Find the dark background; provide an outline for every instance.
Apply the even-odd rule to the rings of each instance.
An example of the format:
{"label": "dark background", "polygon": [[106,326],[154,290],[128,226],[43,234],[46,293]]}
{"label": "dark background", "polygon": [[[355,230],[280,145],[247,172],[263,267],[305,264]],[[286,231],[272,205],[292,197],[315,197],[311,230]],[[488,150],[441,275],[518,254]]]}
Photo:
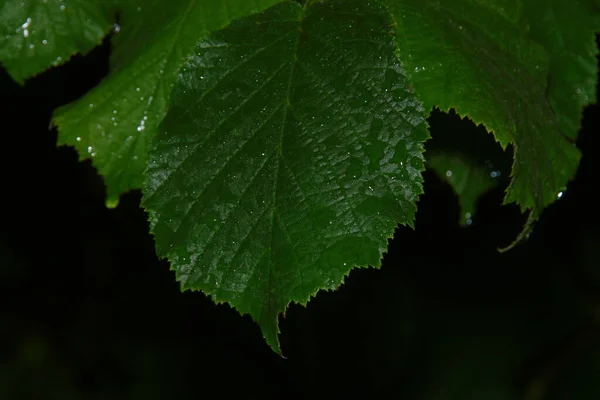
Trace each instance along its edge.
{"label": "dark background", "polygon": [[[526,219],[515,206],[501,206],[511,159],[510,151],[490,153],[502,171],[503,185],[483,196],[470,228],[459,228],[458,202],[450,187],[430,172],[425,172],[425,194],[419,202],[415,230],[399,227],[380,270],[354,270],[339,291],[321,293],[305,307],[292,305],[281,323],[284,360],[272,352],[263,340],[257,325],[226,305],[215,305],[201,293],[181,293],[167,262],[157,260],[138,190],[124,195],[117,209],[105,209],[103,181],[88,161],[79,162],[73,148],[56,146],[56,129],[48,130],[53,108],[76,99],[97,84],[108,71],[109,41],[84,57],[76,56],[63,66],[48,71],[19,87],[0,69],[0,107],[2,142],[0,149],[0,399],[194,399],[217,395],[310,398],[321,395],[413,399],[600,399],[600,215],[595,194],[598,178],[599,106],[586,107],[578,144],[583,153],[581,165],[563,198],[546,210],[528,241],[503,255],[495,250],[514,240]],[[482,147],[495,145],[491,135],[467,121],[435,111],[430,119],[434,139],[427,146],[444,145],[439,135],[464,138],[469,144],[474,134]]]}

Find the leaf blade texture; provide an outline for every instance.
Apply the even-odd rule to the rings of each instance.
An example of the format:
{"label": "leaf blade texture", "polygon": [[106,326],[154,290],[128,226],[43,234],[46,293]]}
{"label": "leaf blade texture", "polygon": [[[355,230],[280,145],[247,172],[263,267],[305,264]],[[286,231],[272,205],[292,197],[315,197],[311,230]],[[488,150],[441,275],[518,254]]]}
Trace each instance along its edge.
{"label": "leaf blade texture", "polygon": [[162,0],[123,0],[117,4],[121,21],[113,41],[109,75],[103,82],[80,99],[55,111],[53,119],[59,130],[58,144],[74,146],[82,159],[89,158],[104,178],[107,189],[107,205],[115,206],[120,194],[129,190],[141,188],[149,143],[166,112],[168,97],[177,72],[187,55],[198,41],[212,31],[224,27],[233,20],[262,10],[279,0],[259,0],[250,2],[243,0],[172,0],[167,8]]}
{"label": "leaf blade texture", "polygon": [[428,136],[422,107],[409,90],[407,80],[395,55],[390,22],[383,7],[359,1],[333,1],[304,8],[293,2],[282,3],[261,14],[241,20],[200,43],[186,65],[174,89],[170,109],[152,148],[142,204],[148,211],[158,254],[170,260],[183,289],[202,290],[218,302],[227,302],[243,313],[248,313],[259,323],[268,344],[278,352],[278,316],[291,301],[304,304],[320,289],[333,290],[339,286],[352,267],[380,266],[381,257],[398,223],[412,225],[417,197],[422,192],[423,144]]}

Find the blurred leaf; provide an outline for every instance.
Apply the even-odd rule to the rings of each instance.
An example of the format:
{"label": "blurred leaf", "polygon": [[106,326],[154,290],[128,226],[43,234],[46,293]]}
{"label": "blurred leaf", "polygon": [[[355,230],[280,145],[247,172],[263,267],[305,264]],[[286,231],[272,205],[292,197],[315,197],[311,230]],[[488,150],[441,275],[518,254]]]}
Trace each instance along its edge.
{"label": "blurred leaf", "polygon": [[[456,109],[460,115],[467,115],[477,124],[482,123],[492,132],[504,148],[510,143],[515,147],[512,179],[505,198],[506,203],[517,202],[522,210],[534,209],[536,214],[556,199],[574,173],[578,165],[580,154],[560,130],[546,95],[547,74],[556,72],[549,67],[549,53],[529,38],[519,16],[522,12],[520,2],[512,0],[485,2],[469,0],[450,0],[419,2],[386,0],[396,24],[398,55],[407,69],[413,89],[428,110],[437,105],[441,110]],[[559,35],[571,31],[571,24],[551,26]],[[585,15],[583,23],[586,27],[594,15]],[[578,78],[588,81],[596,72],[592,69],[587,76]],[[530,15],[532,19],[542,19],[543,15]]]}
{"label": "blurred leaf", "polygon": [[458,197],[460,206],[460,223],[463,225],[470,225],[476,210],[476,204],[479,197],[492,188],[499,184],[496,178],[500,178],[500,171],[496,171],[477,164],[461,154],[437,153],[429,155],[427,159],[427,166],[431,168],[439,177],[449,183]]}
{"label": "blurred leaf", "polygon": [[529,0],[523,2],[523,18],[529,29],[531,37],[544,46],[549,55],[548,88],[547,96],[555,112],[556,119],[562,132],[572,140],[577,139],[583,107],[596,102],[597,70],[597,61],[598,49],[595,39],[595,34],[600,28],[592,17],[600,15],[600,3],[594,4],[593,0],[577,0],[573,1],[557,0]]}

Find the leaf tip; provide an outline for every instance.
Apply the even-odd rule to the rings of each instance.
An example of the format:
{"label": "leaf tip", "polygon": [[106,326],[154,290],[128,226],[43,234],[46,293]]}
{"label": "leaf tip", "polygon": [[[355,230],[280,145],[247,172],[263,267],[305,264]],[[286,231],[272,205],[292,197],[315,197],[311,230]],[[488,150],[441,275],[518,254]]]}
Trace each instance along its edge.
{"label": "leaf tip", "polygon": [[119,196],[110,196],[106,198],[105,204],[106,208],[111,209],[113,209],[117,207],[119,203]]}
{"label": "leaf tip", "polygon": [[280,342],[278,337],[280,333],[278,319],[276,316],[275,321],[275,329],[271,329],[265,330],[261,328],[263,335],[266,342],[273,351],[275,353],[283,359],[288,359],[284,355],[282,351]]}
{"label": "leaf tip", "polygon": [[534,208],[530,210],[528,218],[522,230],[514,241],[507,246],[503,248],[497,248],[497,251],[502,254],[507,252],[523,242],[528,239],[538,218],[538,211]]}

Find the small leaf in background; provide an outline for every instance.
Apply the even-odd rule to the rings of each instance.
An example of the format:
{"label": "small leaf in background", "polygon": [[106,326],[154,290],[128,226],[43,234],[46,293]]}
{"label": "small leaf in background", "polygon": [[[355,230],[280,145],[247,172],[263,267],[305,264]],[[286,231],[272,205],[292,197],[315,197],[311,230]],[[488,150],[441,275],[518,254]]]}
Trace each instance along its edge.
{"label": "small leaf in background", "polygon": [[[458,114],[469,117],[477,124],[483,123],[505,149],[510,143],[515,147],[512,177],[505,199],[506,203],[516,202],[522,210],[535,209],[533,216],[539,215],[543,208],[554,201],[575,173],[581,154],[560,129],[555,114],[546,96],[548,73],[554,79],[562,79],[550,65],[554,55],[526,36],[526,28],[519,18],[521,10],[518,2],[506,0],[491,2],[443,0],[434,2],[385,0],[396,24],[398,56],[406,67],[416,94],[428,110],[437,105],[443,112],[455,107]],[[558,36],[572,30],[571,23],[549,26]],[[582,24],[588,26],[594,15],[585,15]],[[578,79],[593,79],[594,70],[589,70],[587,76]],[[535,18],[542,19],[542,15],[530,15],[532,25]]]}
{"label": "small leaf in background", "polygon": [[260,11],[273,4],[279,0],[262,0],[249,2],[244,0],[171,0],[166,8],[163,0],[119,0],[119,21],[115,26],[109,76],[97,87],[77,101],[56,110],[54,114],[54,121],[59,131],[58,143],[75,146],[81,158],[91,158],[93,164],[104,178],[108,194],[107,205],[116,206],[120,194],[129,190],[140,188],[143,180],[142,175],[147,163],[148,142],[156,133],[157,127],[166,112],[168,98],[178,70],[189,52],[193,50],[195,44],[210,32],[224,27],[234,19]]}
{"label": "small leaf in background", "polygon": [[29,0],[3,0],[0,4],[0,61],[14,80],[21,84],[28,78],[41,72],[50,67],[64,63],[75,53],[86,53],[99,44],[112,27],[113,11],[110,1]]}
{"label": "small leaf in background", "polygon": [[202,290],[218,302],[228,302],[241,312],[250,314],[261,327],[268,344],[278,352],[278,316],[291,301],[304,304],[321,289],[335,290],[353,267],[378,266],[398,223],[412,226],[418,197],[422,190],[423,148],[427,135],[424,110],[410,90],[405,74],[396,58],[392,26],[385,9],[375,3],[354,0],[317,3],[305,8],[293,2],[282,3],[259,15],[241,20],[200,42],[182,70],[171,98],[171,106],[151,149],[142,205],[148,210],[158,254],[170,260],[183,289]]}
{"label": "small leaf in background", "polygon": [[426,143],[426,164],[429,170],[435,173],[440,179],[449,183],[457,197],[460,208],[459,219],[462,225],[470,225],[474,220],[478,198],[491,189],[498,186],[507,187],[512,160],[511,147],[503,151],[501,147],[482,125],[477,126],[468,118],[460,118],[453,109],[447,113],[443,113],[437,108],[431,112],[428,120],[432,138]]}
{"label": "small leaf in background", "polygon": [[497,179],[502,174],[486,166],[478,165],[467,157],[461,154],[437,153],[427,155],[427,166],[433,170],[438,176],[450,184],[458,198],[460,206],[460,223],[463,225],[471,225],[475,214],[477,201],[480,196],[499,184]]}

